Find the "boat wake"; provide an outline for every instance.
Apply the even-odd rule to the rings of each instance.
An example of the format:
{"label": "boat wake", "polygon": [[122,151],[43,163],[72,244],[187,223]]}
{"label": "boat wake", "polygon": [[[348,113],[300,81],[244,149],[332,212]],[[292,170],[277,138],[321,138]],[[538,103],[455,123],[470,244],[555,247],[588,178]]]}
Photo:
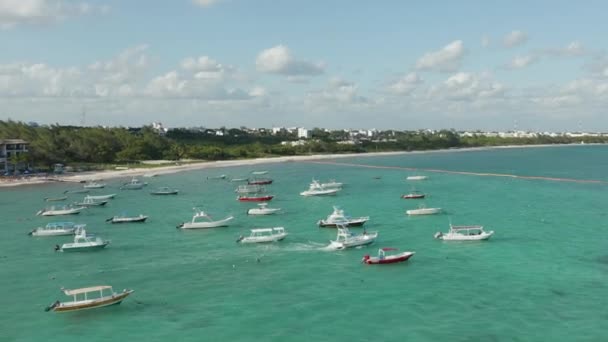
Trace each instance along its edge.
{"label": "boat wake", "polygon": [[323,250],[323,248],[327,245],[320,243],[313,242],[310,242],[306,243],[292,243],[287,246],[283,250],[299,252],[314,251]]}

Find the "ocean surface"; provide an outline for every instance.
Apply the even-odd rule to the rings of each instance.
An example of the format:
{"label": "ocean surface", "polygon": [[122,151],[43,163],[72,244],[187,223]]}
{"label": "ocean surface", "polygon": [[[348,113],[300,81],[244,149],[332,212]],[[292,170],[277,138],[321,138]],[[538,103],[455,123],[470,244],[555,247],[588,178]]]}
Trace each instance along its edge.
{"label": "ocean surface", "polygon": [[[574,146],[447,152],[339,159],[334,162],[391,167],[375,168],[298,162],[194,171],[144,179],[150,183],[143,191],[117,189],[125,179],[108,180],[108,186],[95,194],[118,193],[106,208],[92,208],[76,216],[47,218],[34,215],[47,204],[42,198],[58,196],[80,184],[54,184],[0,190],[2,225],[0,245],[0,341],[474,341],[608,341],[608,183],[589,183],[402,170],[398,167],[608,181],[608,146]],[[378,242],[366,248],[335,251],[325,249],[336,230],[316,227],[316,222],[331,213],[333,204],[341,206],[350,216],[371,216],[366,230],[379,232]],[[59,289],[104,285],[136,290],[120,306],[70,313],[44,312],[45,307],[56,300],[69,300]],[[235,183],[211,178],[221,174],[242,178],[255,170],[267,170],[274,182],[267,190],[276,196],[269,206],[283,208],[282,214],[264,217],[247,217],[246,210],[256,204],[236,202]],[[88,253],[54,253],[53,246],[70,241],[71,237],[29,237],[26,232],[52,221],[86,223],[89,231],[112,241],[107,249]],[[443,242],[432,238],[437,231],[447,231],[450,222],[456,225],[482,225],[496,233],[488,242]],[[213,218],[236,216],[231,227],[194,231],[177,230],[175,225],[191,219],[194,206],[206,210]],[[252,228],[284,226],[290,235],[283,242],[265,245],[239,245],[234,241]],[[359,263],[364,254],[376,254],[379,247],[393,247],[417,253],[406,263],[378,266]],[[301,197],[298,193],[306,189],[312,178],[345,182],[344,190],[334,197]],[[121,213],[150,215],[145,224],[111,225],[104,220]],[[409,217],[404,212],[421,204],[445,209],[442,215]],[[180,189],[179,196],[152,196],[148,193],[161,185]],[[428,195],[423,201],[404,200],[399,197],[414,188]],[[407,175],[428,175],[426,181],[406,182]],[[81,199],[83,194],[73,194],[69,200]]]}

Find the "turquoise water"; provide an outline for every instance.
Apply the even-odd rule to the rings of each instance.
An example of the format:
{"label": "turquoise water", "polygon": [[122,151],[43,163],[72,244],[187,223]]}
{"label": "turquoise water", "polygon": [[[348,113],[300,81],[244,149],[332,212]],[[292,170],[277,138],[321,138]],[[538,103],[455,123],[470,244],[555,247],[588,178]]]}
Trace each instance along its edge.
{"label": "turquoise water", "polygon": [[[276,197],[270,206],[283,208],[283,214],[265,217],[248,217],[245,210],[256,205],[236,202],[233,183],[205,178],[223,173],[239,178],[255,168],[249,167],[204,170],[146,179],[152,184],[144,191],[118,191],[120,180],[110,180],[110,187],[95,193],[117,192],[118,196],[105,208],[92,208],[70,220],[88,224],[88,230],[113,241],[106,250],[89,253],[55,253],[52,246],[68,241],[70,237],[32,238],[25,233],[54,219],[34,216],[45,205],[42,198],[57,195],[78,185],[59,184],[0,190],[0,205],[3,215],[3,233],[0,242],[0,303],[1,341],[114,341],[119,340],[174,341],[443,341],[607,341],[608,234],[606,185],[428,173],[429,179],[414,185],[429,196],[424,202],[403,200],[398,197],[413,187],[403,179],[412,172],[302,163],[283,163],[254,167],[268,170],[275,183],[268,188]],[[608,146],[582,146],[440,153],[342,159],[336,161],[380,165],[608,180]],[[352,216],[371,215],[367,230],[379,230],[379,239],[372,247],[342,251],[323,250],[336,231],[316,228],[315,222],[329,214],[336,203]],[[110,284],[117,290],[132,288],[136,292],[119,306],[66,314],[44,312],[44,307],[57,299],[67,299],[58,289]],[[433,239],[434,232],[447,230],[450,219],[453,224],[481,224],[497,233],[486,243],[447,243]],[[174,226],[190,218],[196,205],[218,218],[231,214],[237,218],[229,228],[183,232]],[[238,246],[234,240],[253,227],[285,226],[290,235],[281,244]],[[417,252],[407,263],[387,266],[362,265],[359,261],[365,253],[375,254],[378,247],[393,247]],[[344,190],[335,197],[304,198],[297,194],[306,189],[312,177],[346,182]],[[151,215],[146,224],[108,225],[104,219],[123,212]],[[446,215],[407,217],[404,211],[420,203],[444,208]],[[149,191],[159,186],[171,186],[182,190],[179,196],[150,196]]]}

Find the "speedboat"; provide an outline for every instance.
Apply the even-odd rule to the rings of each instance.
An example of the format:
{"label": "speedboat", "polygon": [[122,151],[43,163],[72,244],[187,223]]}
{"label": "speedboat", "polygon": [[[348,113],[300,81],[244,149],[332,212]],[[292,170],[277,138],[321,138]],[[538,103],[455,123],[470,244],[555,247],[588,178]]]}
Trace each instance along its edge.
{"label": "speedboat", "polygon": [[52,222],[54,223],[49,223],[44,227],[39,227],[35,229],[28,233],[28,235],[35,236],[55,236],[74,235],[75,231],[78,226],[72,222]]}
{"label": "speedboat", "polygon": [[146,221],[148,217],[148,216],[141,214],[137,216],[114,216],[108,219],[106,219],[106,222],[109,222],[113,224],[124,223],[142,223]]}
{"label": "speedboat", "polygon": [[263,187],[259,185],[240,185],[242,186],[238,186],[235,192],[240,194],[253,193],[260,193],[265,191],[264,187]]}
{"label": "speedboat", "polygon": [[138,190],[143,188],[147,183],[142,182],[135,178],[132,178],[130,182],[126,183],[125,183],[119,188],[122,190]]}
{"label": "speedboat", "polygon": [[426,176],[409,176],[405,179],[408,180],[425,180],[429,178]]}
{"label": "speedboat", "polygon": [[237,239],[237,243],[264,243],[280,241],[284,239],[288,234],[284,229],[284,227],[276,227],[272,228],[265,228],[251,229],[251,235],[247,237],[241,236]]}
{"label": "speedboat", "polygon": [[268,203],[265,202],[263,203],[258,204],[258,208],[250,208],[247,212],[248,215],[270,215],[275,213],[281,210],[280,208],[268,208]]}
{"label": "speedboat", "polygon": [[252,171],[251,173],[254,175],[263,175],[268,173],[270,171],[263,170],[265,171]]}
{"label": "speedboat", "polygon": [[425,198],[425,194],[419,191],[412,191],[409,193],[404,195],[403,194],[401,198],[406,199],[421,199]]}
{"label": "speedboat", "polygon": [[93,200],[105,200],[112,199],[117,195],[115,194],[109,194],[105,195],[90,195],[86,197],[90,199]]}
{"label": "speedboat", "polygon": [[407,215],[429,215],[436,214],[440,213],[442,209],[440,208],[426,208],[426,207],[422,205],[417,209],[406,210]]}
{"label": "speedboat", "polygon": [[450,224],[450,229],[448,233],[437,232],[434,236],[436,239],[440,239],[446,241],[476,241],[487,240],[493,235],[494,231],[484,231],[483,226],[476,225],[474,226],[454,226]]}
{"label": "speedboat", "polygon": [[105,187],[106,185],[105,183],[101,183],[93,181],[87,183],[82,187],[85,189],[100,189]]}
{"label": "speedboat", "polygon": [[180,191],[176,189],[172,189],[168,187],[162,187],[150,193],[153,195],[177,195],[179,192]]}
{"label": "speedboat", "polygon": [[341,191],[341,188],[325,188],[320,185],[317,180],[313,180],[309,187],[309,189],[300,193],[301,196],[313,196],[330,195],[334,195],[338,192]]}
{"label": "speedboat", "polygon": [[128,296],[135,291],[127,289],[125,289],[120,293],[114,292],[111,286],[95,286],[93,287],[74,289],[71,290],[62,288],[62,291],[68,296],[73,296],[73,301],[69,301],[63,302],[57,301],[48,306],[44,311],[65,312],[76,311],[80,310],[97,308],[119,304]]}
{"label": "speedboat", "polygon": [[227,227],[229,222],[235,217],[229,216],[221,220],[214,220],[208,215],[203,211],[196,211],[193,217],[191,222],[185,222],[180,224],[175,228],[182,229],[201,229],[221,227]]}
{"label": "speedboat", "polygon": [[416,253],[408,251],[396,254],[386,255],[385,252],[390,251],[394,251],[398,249],[394,248],[382,248],[378,250],[378,256],[372,257],[369,255],[365,255],[362,260],[363,263],[370,264],[389,264],[402,262],[406,261]]}
{"label": "speedboat", "polygon": [[87,207],[96,206],[103,206],[107,204],[108,202],[108,200],[96,200],[91,197],[91,196],[88,196],[84,197],[83,201],[75,203],[75,205]]}
{"label": "speedboat", "polygon": [[67,199],[69,197],[65,196],[60,196],[62,197],[48,197],[43,199],[47,202],[59,201],[63,201]]}
{"label": "speedboat", "polygon": [[85,225],[79,225],[76,230],[73,243],[64,243],[61,247],[58,245],[55,246],[55,250],[64,252],[81,251],[92,251],[102,249],[106,247],[111,241],[101,239],[100,237],[96,237],[93,235],[87,235],[85,229],[84,230]]}
{"label": "speedboat", "polygon": [[323,227],[336,227],[340,225],[347,226],[361,226],[371,218],[369,216],[363,217],[359,217],[353,218],[345,215],[343,210],[334,205],[333,212],[324,220],[319,220],[317,223],[318,226]]}
{"label": "speedboat", "polygon": [[78,214],[83,210],[87,208],[85,207],[79,207],[65,206],[57,207],[54,206],[40,210],[37,214],[38,215],[44,216],[48,216],[69,215]]}
{"label": "speedboat", "polygon": [[273,181],[272,179],[266,178],[256,178],[248,180],[248,184],[251,185],[267,185],[272,183]]}
{"label": "speedboat", "polygon": [[378,236],[378,232],[368,232],[364,231],[362,234],[354,234],[345,226],[339,224],[336,240],[330,241],[329,247],[335,249],[343,249],[361,246],[368,245],[374,242]]}
{"label": "speedboat", "polygon": [[266,202],[271,200],[275,197],[272,195],[268,195],[248,196],[242,195],[237,197],[237,200],[243,202]]}

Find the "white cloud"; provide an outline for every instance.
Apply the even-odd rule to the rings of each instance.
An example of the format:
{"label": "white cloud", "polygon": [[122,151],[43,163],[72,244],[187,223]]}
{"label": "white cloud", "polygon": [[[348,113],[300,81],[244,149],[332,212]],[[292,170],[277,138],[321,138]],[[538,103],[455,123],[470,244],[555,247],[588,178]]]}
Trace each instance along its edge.
{"label": "white cloud", "polygon": [[196,5],[203,7],[209,7],[214,5],[220,2],[222,0],[192,0],[192,2]]}
{"label": "white cloud", "polygon": [[416,69],[421,70],[434,70],[444,72],[456,71],[460,66],[465,52],[463,42],[460,40],[456,40],[443,47],[443,48],[437,51],[427,53],[416,61]]}
{"label": "white cloud", "polygon": [[290,50],[285,46],[279,45],[274,47],[264,50],[258,54],[256,61],[256,67],[258,71],[269,73],[280,74],[289,76],[308,75],[318,75],[324,72],[324,63],[315,63],[297,59],[292,56]]}
{"label": "white cloud", "polygon": [[521,45],[527,41],[528,37],[528,36],[525,32],[517,30],[514,30],[506,35],[503,40],[504,47],[505,46],[509,48]]}
{"label": "white cloud", "polygon": [[59,22],[68,18],[73,17],[97,13],[106,13],[110,7],[92,5],[88,3],[77,3],[60,0],[0,0],[0,29],[8,29],[20,25],[34,24],[37,25]]}
{"label": "white cloud", "polygon": [[548,56],[563,57],[573,57],[585,55],[587,52],[583,45],[578,41],[571,41],[567,46],[559,48],[551,48],[545,49],[540,51],[540,53]]}
{"label": "white cloud", "polygon": [[524,56],[515,56],[507,66],[508,68],[515,69],[519,69],[524,68],[538,61],[538,57],[532,55],[528,55]]}
{"label": "white cloud", "polygon": [[500,97],[504,96],[506,90],[505,86],[498,82],[494,81],[490,74],[478,74],[463,72],[459,72],[448,77],[442,84],[430,88],[430,97],[435,100],[439,98],[454,100],[474,102],[483,99]]}
{"label": "white cloud", "polygon": [[388,90],[394,94],[405,95],[409,94],[421,85],[424,81],[415,73],[409,73],[404,76],[398,80],[388,86]]}
{"label": "white cloud", "polygon": [[327,86],[324,90],[309,92],[307,96],[308,104],[317,107],[324,107],[324,109],[330,109],[332,105],[338,104],[343,105],[353,105],[364,104],[368,102],[367,98],[359,94],[358,86],[353,82],[347,81],[340,78],[331,78],[328,82]]}

